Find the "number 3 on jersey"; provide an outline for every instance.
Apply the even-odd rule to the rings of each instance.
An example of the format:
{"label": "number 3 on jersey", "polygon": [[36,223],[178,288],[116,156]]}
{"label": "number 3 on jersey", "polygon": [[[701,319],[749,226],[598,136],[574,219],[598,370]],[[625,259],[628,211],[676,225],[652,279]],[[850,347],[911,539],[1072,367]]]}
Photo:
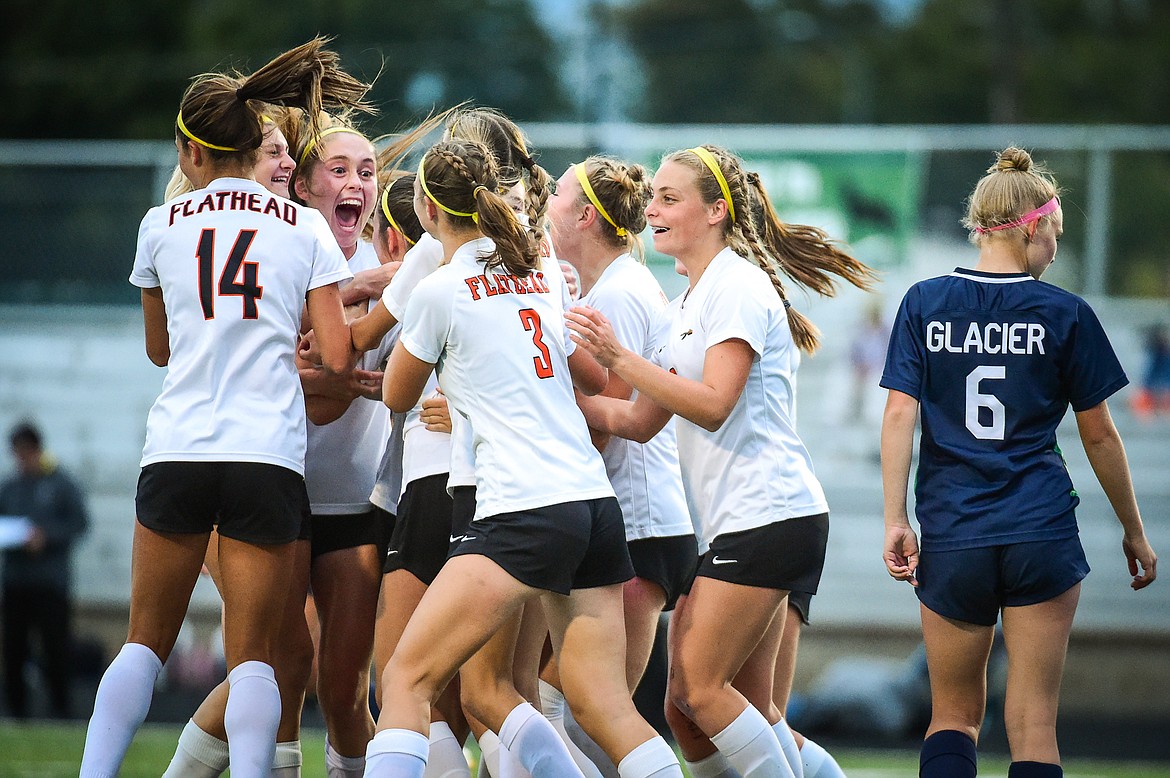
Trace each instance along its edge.
{"label": "number 3 on jersey", "polygon": [[536,375],[542,379],[553,377],[554,373],[548,348],[543,340],[543,331],[539,314],[533,309],[523,309],[519,311],[519,316],[525,331],[533,333],[533,341],[539,352],[533,359]]}
{"label": "number 3 on jersey", "polygon": [[[965,425],[974,437],[981,440],[1003,440],[1005,436],[1005,407],[995,395],[980,392],[980,382],[986,380],[1003,380],[1006,376],[1006,367],[983,365],[975,368],[966,378]],[[980,423],[980,408],[986,408],[990,413],[990,424]]]}
{"label": "number 3 on jersey", "polygon": [[[218,296],[238,296],[242,298],[242,318],[253,320],[258,318],[257,300],[262,299],[263,289],[258,283],[258,263],[243,261],[258,231],[246,229],[240,231],[233,244],[219,278]],[[200,301],[205,320],[215,318],[215,300],[216,290],[213,285],[215,229],[202,229],[196,253],[198,264]]]}

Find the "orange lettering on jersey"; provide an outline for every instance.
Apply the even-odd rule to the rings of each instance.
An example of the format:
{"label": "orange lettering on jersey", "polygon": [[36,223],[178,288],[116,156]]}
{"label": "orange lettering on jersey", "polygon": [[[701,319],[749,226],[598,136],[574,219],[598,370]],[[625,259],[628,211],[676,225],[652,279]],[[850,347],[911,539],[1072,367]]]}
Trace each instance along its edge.
{"label": "orange lettering on jersey", "polygon": [[479,278],[484,285],[485,289],[485,293],[489,296],[494,296],[500,294],[501,290],[485,275],[480,275]]}
{"label": "orange lettering on jersey", "polygon": [[260,195],[257,193],[249,193],[248,198],[248,210],[256,212],[261,212],[260,199]]}
{"label": "orange lettering on jersey", "polygon": [[286,202],[283,205],[283,220],[291,226],[295,226],[297,222],[297,210],[293,204]]}
{"label": "orange lettering on jersey", "polygon": [[230,210],[245,210],[247,199],[247,193],[241,192],[230,192]]}
{"label": "orange lettering on jersey", "polygon": [[549,293],[550,289],[544,280],[544,273],[536,270],[531,276],[533,285],[536,289],[537,292],[544,293]]}
{"label": "orange lettering on jersey", "polygon": [[176,216],[184,205],[180,203],[176,203],[171,206],[170,210],[170,214],[168,226],[173,226]]}
{"label": "orange lettering on jersey", "polygon": [[270,197],[264,207],[262,212],[266,215],[270,213],[278,218],[281,218],[281,211],[278,202],[274,197]]}
{"label": "orange lettering on jersey", "polygon": [[480,283],[480,277],[477,276],[469,277],[464,279],[471,293],[473,301],[477,301],[481,298],[479,293],[475,287]]}
{"label": "orange lettering on jersey", "polygon": [[548,240],[544,237],[542,237],[539,242],[538,246],[540,255],[546,258],[551,257],[551,247]]}

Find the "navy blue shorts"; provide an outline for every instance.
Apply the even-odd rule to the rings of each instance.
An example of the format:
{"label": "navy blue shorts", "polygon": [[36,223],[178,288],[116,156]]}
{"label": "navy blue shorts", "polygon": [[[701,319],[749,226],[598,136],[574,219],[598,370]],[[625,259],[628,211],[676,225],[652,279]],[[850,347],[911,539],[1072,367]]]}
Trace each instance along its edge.
{"label": "navy blue shorts", "polygon": [[287,543],[306,536],[304,530],[309,521],[309,502],[304,479],[299,473],[279,465],[244,462],[203,462],[170,461],[155,463],[142,467],[135,500],[137,520],[145,527],[160,532],[185,533],[209,533],[214,526],[223,537],[260,545]]}
{"label": "navy blue shorts", "polygon": [[666,598],[664,611],[672,611],[680,596],[690,589],[698,564],[697,539],[692,535],[685,535],[647,538],[627,542],[630,556],[636,576],[650,581],[663,588]]}
{"label": "navy blue shorts", "polygon": [[567,595],[573,590],[623,583],[634,576],[625,536],[624,521],[616,497],[567,502],[523,511],[505,513],[472,521],[449,555],[480,554],[489,558],[522,583],[532,587]]}
{"label": "navy blue shorts", "polygon": [[939,615],[964,622],[987,626],[996,624],[1001,608],[1024,606],[1047,601],[1065,592],[1084,578],[1090,570],[1078,535],[1062,539],[948,551],[922,551],[916,573],[918,584],[916,592],[922,604]]}

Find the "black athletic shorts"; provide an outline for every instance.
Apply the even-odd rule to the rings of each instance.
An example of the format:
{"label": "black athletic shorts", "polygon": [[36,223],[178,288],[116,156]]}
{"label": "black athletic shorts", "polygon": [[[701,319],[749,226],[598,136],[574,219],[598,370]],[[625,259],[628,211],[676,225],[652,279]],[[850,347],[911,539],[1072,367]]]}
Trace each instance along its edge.
{"label": "black athletic shorts", "polygon": [[312,515],[311,556],[315,558],[325,553],[367,545],[373,545],[379,548],[379,559],[385,554],[387,517],[393,520],[392,514],[372,505],[370,510],[358,514]]}
{"label": "black athletic shorts", "polygon": [[481,554],[495,562],[516,579],[529,586],[566,595],[573,589],[591,588],[625,582],[634,575],[625,538],[624,521],[616,497],[569,502],[522,511],[507,513],[472,521],[451,552],[452,557],[464,554]]}
{"label": "black athletic shorts", "polygon": [[476,486],[457,486],[452,489],[452,510],[448,554],[452,554],[455,550],[473,521],[476,508]]}
{"label": "black athletic shorts", "polygon": [[398,516],[386,555],[383,571],[406,570],[425,584],[430,585],[447,559],[450,544],[453,501],[446,490],[447,474],[443,473],[417,479],[408,484],[398,505]]}
{"label": "black athletic shorts", "polygon": [[827,546],[829,522],[827,514],[787,519],[752,529],[720,535],[714,539],[707,553],[701,558],[697,575],[743,585],[815,594],[821,577]]}
{"label": "black athletic shorts", "polygon": [[673,610],[679,597],[689,590],[698,566],[697,539],[692,535],[685,535],[647,538],[627,542],[628,549],[636,576],[653,582],[664,590],[666,597],[665,611]]}
{"label": "black athletic shorts", "polygon": [[790,591],[787,600],[788,606],[794,608],[798,613],[801,623],[806,626],[810,624],[809,616],[810,612],[812,594],[807,592],[795,591]]}
{"label": "black athletic shorts", "polygon": [[301,537],[303,525],[309,521],[309,503],[304,478],[293,470],[273,464],[241,462],[184,462],[155,462],[142,468],[138,482],[135,504],[138,521],[145,527],[160,532],[192,534],[208,533],[215,527],[222,536],[249,543],[264,545],[288,543]]}

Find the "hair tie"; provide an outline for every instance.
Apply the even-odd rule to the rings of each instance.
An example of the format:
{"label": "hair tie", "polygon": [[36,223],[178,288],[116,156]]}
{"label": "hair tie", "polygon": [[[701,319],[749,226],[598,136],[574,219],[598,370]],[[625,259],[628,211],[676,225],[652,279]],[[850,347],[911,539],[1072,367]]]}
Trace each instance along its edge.
{"label": "hair tie", "polygon": [[486,191],[490,192],[488,187],[481,185],[477,185],[473,190],[472,195],[473,201],[477,196],[479,191]]}
{"label": "hair tie", "polygon": [[478,226],[478,214],[474,212],[460,212],[450,208],[439,201],[430,191],[425,179],[424,170],[426,155],[424,155],[419,164],[417,175],[417,179],[425,195],[435,206],[453,216],[466,217],[470,217]]}
{"label": "hair tie", "polygon": [[735,209],[732,200],[728,183],[714,155],[708,149],[701,147],[695,147],[687,150],[696,155],[711,171],[715,177],[726,202],[732,223],[736,221]]}
{"label": "hair tie", "polygon": [[415,245],[415,241],[411,239],[399,225],[394,218],[389,207],[389,202],[388,198],[392,184],[388,184],[384,189],[381,199],[381,208],[391,228],[401,234],[409,245]]}
{"label": "hair tie", "polygon": [[614,227],[618,237],[624,237],[629,233],[626,229],[617,225],[613,219],[602,205],[597,197],[589,180],[586,172],[584,163],[579,163],[573,166],[575,174],[584,192],[589,200],[598,212],[610,225]]}
{"label": "hair tie", "polygon": [[365,138],[363,134],[357,130],[347,126],[339,126],[341,125],[328,128],[320,132],[318,136],[309,140],[302,152],[297,165],[303,165],[307,159],[310,153],[321,139],[333,134],[345,132],[354,134],[359,136]]}
{"label": "hair tie", "polygon": [[1060,205],[1058,197],[1054,196],[1050,200],[1039,207],[1010,222],[990,227],[975,226],[975,231],[980,234],[985,234],[1022,226],[1039,219],[1054,212]]}
{"label": "hair tie", "polygon": [[178,127],[183,134],[192,141],[209,149],[227,152],[237,152],[241,150],[237,148],[212,144],[197,137],[187,128],[183,120],[182,114],[180,108],[176,121]]}

